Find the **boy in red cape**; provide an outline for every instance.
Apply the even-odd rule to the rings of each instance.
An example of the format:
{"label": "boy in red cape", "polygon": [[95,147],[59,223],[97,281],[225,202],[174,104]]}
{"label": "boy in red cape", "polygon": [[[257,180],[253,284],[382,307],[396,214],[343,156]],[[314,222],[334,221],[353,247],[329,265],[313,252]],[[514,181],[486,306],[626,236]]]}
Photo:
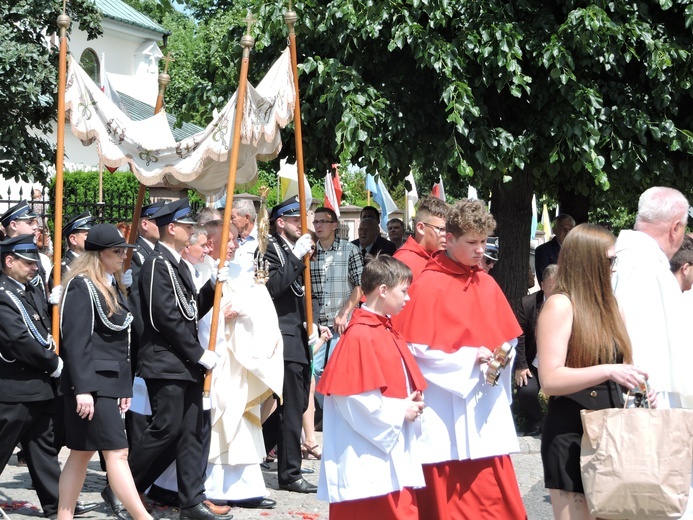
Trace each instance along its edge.
{"label": "boy in red cape", "polygon": [[527,518],[509,453],[520,451],[510,408],[512,397],[512,358],[501,372],[497,386],[488,385],[485,376],[494,351],[504,343],[514,344],[522,332],[506,299],[496,282],[477,265],[484,255],[487,237],[495,228],[495,221],[481,201],[463,199],[453,206],[447,216],[446,250],[433,255],[411,288],[411,302],[393,322],[408,343],[428,384],[426,395],[427,409],[421,421],[422,431],[419,446],[427,487],[416,491],[421,520],[441,519],[483,520],[488,519],[519,520]]}
{"label": "boy in red cape", "polygon": [[352,318],[325,370],[316,390],[325,395],[323,423],[325,442],[317,498],[330,501],[330,520],[418,520],[416,494],[412,488],[425,485],[420,462],[416,456],[416,446],[424,404],[422,391],[427,385],[403,338],[393,330],[389,317],[400,312],[408,298],[407,290],[412,278],[411,270],[403,263],[383,254],[371,260],[362,272],[361,285],[366,295],[366,304],[353,312]]}

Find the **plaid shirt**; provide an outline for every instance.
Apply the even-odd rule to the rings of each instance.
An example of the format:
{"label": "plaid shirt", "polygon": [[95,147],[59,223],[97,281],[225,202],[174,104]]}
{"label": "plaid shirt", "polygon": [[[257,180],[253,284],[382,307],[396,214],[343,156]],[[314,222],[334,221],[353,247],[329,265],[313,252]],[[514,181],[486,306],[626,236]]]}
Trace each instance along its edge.
{"label": "plaid shirt", "polygon": [[363,270],[363,261],[358,247],[346,240],[335,237],[334,241],[330,248],[325,250],[318,241],[314,257],[311,263],[311,284],[313,296],[317,298],[320,308],[319,325],[333,327],[334,319],[337,314],[354,289],[361,284],[361,274]]}

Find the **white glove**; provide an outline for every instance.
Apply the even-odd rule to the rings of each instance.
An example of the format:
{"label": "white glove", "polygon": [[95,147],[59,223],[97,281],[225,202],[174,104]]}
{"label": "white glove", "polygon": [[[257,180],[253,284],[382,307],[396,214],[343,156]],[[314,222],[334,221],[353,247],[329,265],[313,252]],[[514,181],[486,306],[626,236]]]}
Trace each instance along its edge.
{"label": "white glove", "polygon": [[214,368],[219,359],[219,355],[214,351],[209,350],[205,350],[202,356],[199,360],[198,363],[208,370],[210,370]]}
{"label": "white glove", "polygon": [[228,280],[229,276],[229,272],[228,261],[224,263],[222,267],[218,269],[219,260],[215,260],[215,267],[211,273],[211,280],[214,285],[218,282],[223,283]]}
{"label": "white glove", "polygon": [[57,285],[52,289],[48,298],[48,302],[53,305],[58,305],[61,300],[63,292],[63,285]]}
{"label": "white glove", "polygon": [[299,259],[303,259],[304,256],[312,250],[313,244],[312,238],[310,234],[304,234],[298,239],[293,248],[293,254]]}
{"label": "white glove", "polygon": [[63,360],[59,357],[58,356],[59,363],[58,368],[53,372],[50,375],[51,378],[56,378],[60,377],[64,364]]}
{"label": "white glove", "polygon": [[[309,337],[308,340],[308,345],[311,347],[319,340],[320,334],[318,327],[314,322],[312,325],[312,332]],[[307,326],[305,322],[304,321],[303,325],[307,330]]]}
{"label": "white glove", "polygon": [[128,269],[122,274],[121,281],[126,288],[131,286],[133,282],[133,280],[132,269]]}

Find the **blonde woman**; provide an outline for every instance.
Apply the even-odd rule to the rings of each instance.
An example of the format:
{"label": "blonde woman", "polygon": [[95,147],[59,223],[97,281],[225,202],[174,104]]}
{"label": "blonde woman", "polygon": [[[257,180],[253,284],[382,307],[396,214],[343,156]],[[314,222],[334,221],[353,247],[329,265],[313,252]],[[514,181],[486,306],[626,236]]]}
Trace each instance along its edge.
{"label": "blonde woman", "polygon": [[636,387],[647,379],[646,372],[632,365],[631,343],[610,284],[610,279],[615,260],[615,237],[605,229],[595,225],[581,224],[572,230],[563,243],[558,262],[558,270],[553,293],[546,301],[538,319],[537,336],[539,375],[544,393],[550,397],[543,433],[541,451],[546,486],[549,490],[554,516],[558,520],[591,519],[585,500],[579,466],[580,444],[583,431],[579,410],[586,409],[594,410],[623,406],[623,391]]}
{"label": "blonde woman", "polygon": [[129,409],[132,392],[132,383],[130,361],[130,329],[132,321],[121,281],[123,263],[129,247],[114,225],[100,224],[90,229],[85,242],[85,251],[74,261],[63,283],[64,293],[61,305],[61,345],[60,354],[65,364],[61,385],[65,400],[65,442],[71,451],[60,478],[58,520],[67,520],[73,518],[76,501],[85,479],[89,461],[97,450],[101,450],[105,460],[109,486],[135,520],[149,520],[153,517],[147,512],[137,492],[128,464],[128,445],[124,429],[123,414]]}

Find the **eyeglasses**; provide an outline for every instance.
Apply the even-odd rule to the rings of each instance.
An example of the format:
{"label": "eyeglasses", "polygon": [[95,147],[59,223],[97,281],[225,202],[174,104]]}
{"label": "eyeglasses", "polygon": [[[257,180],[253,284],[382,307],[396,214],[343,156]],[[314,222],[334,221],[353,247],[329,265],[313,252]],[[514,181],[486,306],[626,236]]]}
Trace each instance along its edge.
{"label": "eyeglasses", "polygon": [[439,235],[445,235],[446,233],[446,227],[444,226],[437,226],[424,222],[423,223],[424,225],[429,227],[437,231]]}
{"label": "eyeglasses", "polygon": [[484,260],[486,265],[495,264],[496,262],[496,260],[490,258],[484,257]]}
{"label": "eyeglasses", "polygon": [[110,250],[118,256],[121,256],[126,253],[126,248],[113,248]]}
{"label": "eyeglasses", "polygon": [[333,221],[329,220],[315,220],[313,221],[314,225],[323,225],[333,223]]}

